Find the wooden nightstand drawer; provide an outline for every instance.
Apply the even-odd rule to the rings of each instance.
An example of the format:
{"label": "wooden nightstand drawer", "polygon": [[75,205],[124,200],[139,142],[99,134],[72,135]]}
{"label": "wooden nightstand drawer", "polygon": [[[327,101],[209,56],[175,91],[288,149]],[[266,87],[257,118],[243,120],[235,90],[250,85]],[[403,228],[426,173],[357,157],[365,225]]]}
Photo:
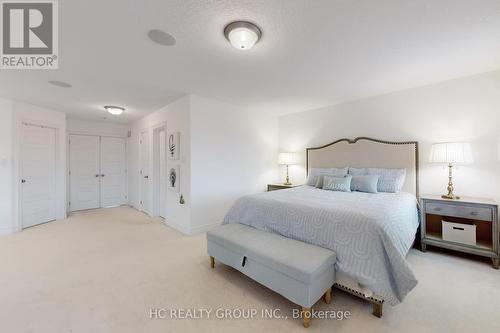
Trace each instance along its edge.
{"label": "wooden nightstand drawer", "polygon": [[477,207],[462,205],[458,205],[439,203],[426,203],[425,211],[429,214],[433,214],[447,216],[459,217],[478,220],[487,221],[493,221],[493,212],[491,208],[487,207]]}

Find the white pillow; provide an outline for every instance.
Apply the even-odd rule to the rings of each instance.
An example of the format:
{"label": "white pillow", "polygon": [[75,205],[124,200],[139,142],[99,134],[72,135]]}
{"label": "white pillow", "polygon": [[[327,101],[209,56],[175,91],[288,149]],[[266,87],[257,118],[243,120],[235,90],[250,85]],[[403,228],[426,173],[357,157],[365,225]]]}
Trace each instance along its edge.
{"label": "white pillow", "polygon": [[345,168],[310,168],[306,184],[310,186],[316,186],[316,185],[318,181],[318,176],[321,175],[327,175],[337,177],[343,177],[347,175],[348,171],[348,167],[343,167]]}
{"label": "white pillow", "polygon": [[377,188],[378,192],[382,192],[397,193],[401,191],[404,184],[405,179],[406,175],[406,169],[375,168],[353,168],[349,167],[349,174],[354,175],[378,175],[379,179],[377,184]]}

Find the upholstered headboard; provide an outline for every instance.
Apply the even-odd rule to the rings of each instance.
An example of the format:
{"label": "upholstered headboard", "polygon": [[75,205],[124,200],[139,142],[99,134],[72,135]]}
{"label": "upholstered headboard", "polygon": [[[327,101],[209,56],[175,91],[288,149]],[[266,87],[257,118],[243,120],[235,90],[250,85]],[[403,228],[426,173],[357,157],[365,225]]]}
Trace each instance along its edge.
{"label": "upholstered headboard", "polygon": [[341,139],[320,147],[310,148],[306,148],[306,169],[309,173],[309,168],[336,167],[343,167],[348,166],[361,168],[365,167],[384,168],[405,168],[407,172],[405,182],[403,187],[403,191],[413,193],[418,197],[418,142],[413,141],[401,142],[394,142],[375,139],[364,137],[359,137],[353,140],[347,139]]}

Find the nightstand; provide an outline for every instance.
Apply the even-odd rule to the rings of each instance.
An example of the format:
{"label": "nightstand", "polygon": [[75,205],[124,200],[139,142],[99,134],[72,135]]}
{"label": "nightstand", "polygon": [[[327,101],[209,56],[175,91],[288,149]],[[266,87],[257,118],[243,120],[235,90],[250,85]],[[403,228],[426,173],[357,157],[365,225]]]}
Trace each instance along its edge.
{"label": "nightstand", "polygon": [[495,269],[499,268],[500,260],[498,214],[498,204],[492,200],[484,199],[463,197],[458,200],[443,199],[437,195],[423,195],[421,199],[421,249],[425,252],[428,245],[449,249],[491,258]]}
{"label": "nightstand", "polygon": [[293,185],[275,184],[268,184],[267,187],[267,191],[272,191],[276,190],[287,189],[297,187],[302,185],[293,184]]}

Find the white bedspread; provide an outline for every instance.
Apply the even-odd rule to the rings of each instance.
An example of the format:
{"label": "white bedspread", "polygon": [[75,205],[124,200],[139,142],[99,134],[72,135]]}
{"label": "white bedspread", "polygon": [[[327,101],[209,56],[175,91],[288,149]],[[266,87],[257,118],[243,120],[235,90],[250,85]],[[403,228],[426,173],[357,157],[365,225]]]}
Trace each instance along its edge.
{"label": "white bedspread", "polygon": [[416,197],[408,193],[381,193],[373,194],[357,192],[348,193],[322,190],[307,185],[296,188],[269,192],[242,197],[233,206],[225,217],[224,223],[240,223],[333,250],[337,255],[336,269],[359,281],[361,285],[368,288],[392,305],[399,303],[416,286],[417,281],[405,258],[414,240],[416,231],[419,224]]}

